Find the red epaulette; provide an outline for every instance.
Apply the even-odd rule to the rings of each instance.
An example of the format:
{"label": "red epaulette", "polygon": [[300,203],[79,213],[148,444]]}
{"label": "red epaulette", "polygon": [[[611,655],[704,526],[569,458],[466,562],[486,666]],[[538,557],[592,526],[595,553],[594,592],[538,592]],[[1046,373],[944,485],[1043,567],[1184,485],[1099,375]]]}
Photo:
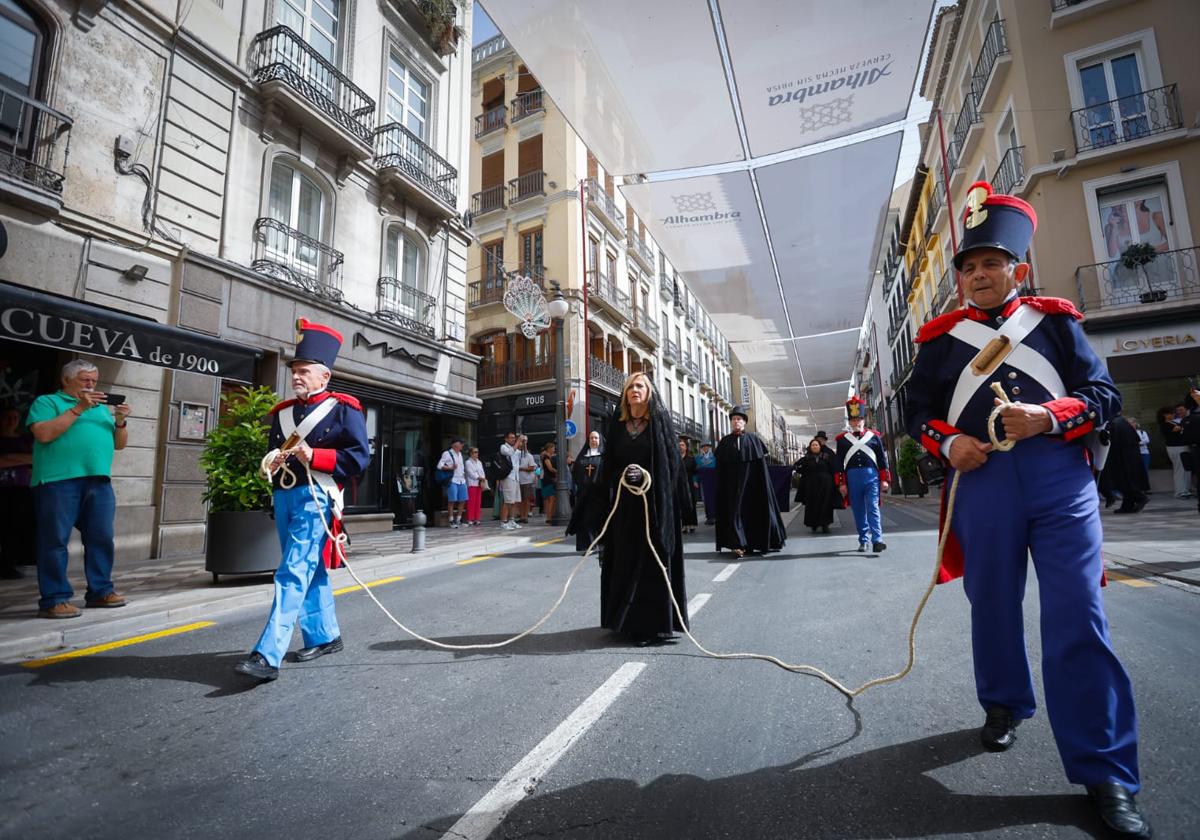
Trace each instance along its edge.
{"label": "red epaulette", "polygon": [[359,411],[363,411],[362,405],[358,399],[348,394],[334,392],[330,392],[330,396],[339,402],[349,406]]}
{"label": "red epaulette", "polygon": [[924,343],[947,333],[968,315],[968,310],[963,307],[948,312],[929,321],[921,327],[915,339],[915,343]]}
{"label": "red epaulette", "polygon": [[1023,303],[1047,314],[1060,314],[1069,315],[1078,320],[1083,320],[1084,316],[1069,300],[1053,297],[1025,297],[1021,299]]}
{"label": "red epaulette", "polygon": [[283,409],[291,406],[297,404],[298,400],[293,398],[281,402],[272,407],[269,412],[271,414],[275,414]]}
{"label": "red epaulette", "polygon": [[839,433],[835,436],[835,441],[837,441],[841,439],[845,436],[846,432],[844,431]]}

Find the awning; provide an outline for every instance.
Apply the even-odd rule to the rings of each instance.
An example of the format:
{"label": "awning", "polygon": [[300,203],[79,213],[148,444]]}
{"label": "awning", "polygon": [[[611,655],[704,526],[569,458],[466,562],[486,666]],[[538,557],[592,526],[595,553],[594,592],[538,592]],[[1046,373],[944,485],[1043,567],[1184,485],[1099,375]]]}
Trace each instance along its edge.
{"label": "awning", "polygon": [[56,348],[67,351],[153,365],[176,370],[210,375],[243,382],[252,382],[261,351],[81,301],[37,291],[0,281],[0,338]]}

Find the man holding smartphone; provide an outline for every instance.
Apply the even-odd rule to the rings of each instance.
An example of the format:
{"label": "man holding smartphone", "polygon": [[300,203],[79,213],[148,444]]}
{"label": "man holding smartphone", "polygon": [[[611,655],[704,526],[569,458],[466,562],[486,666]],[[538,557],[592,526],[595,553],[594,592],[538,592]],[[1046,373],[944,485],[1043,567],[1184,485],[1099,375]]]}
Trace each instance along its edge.
{"label": "man holding smartphone", "polygon": [[116,503],[110,477],[114,452],[127,446],[127,419],[131,411],[123,396],[97,391],[98,368],[86,360],[73,360],[62,367],[62,390],[36,398],[30,409],[27,422],[35,441],[31,482],[35,505],[35,545],[40,596],[38,617],[54,619],[77,618],[82,612],[69,602],[74,593],[67,576],[69,538],[74,527],[79,530],[83,544],[87,591],[84,599],[86,607],[111,608],[125,606],[126,600],[114,590],[111,578],[114,555],[113,527]]}

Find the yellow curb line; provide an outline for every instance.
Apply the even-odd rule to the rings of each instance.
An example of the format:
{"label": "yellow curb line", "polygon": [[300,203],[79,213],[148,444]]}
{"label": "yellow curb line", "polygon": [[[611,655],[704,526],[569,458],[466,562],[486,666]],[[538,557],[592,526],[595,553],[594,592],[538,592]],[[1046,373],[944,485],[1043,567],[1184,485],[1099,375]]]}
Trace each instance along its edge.
{"label": "yellow curb line", "polygon": [[1107,577],[1111,580],[1136,588],[1153,587],[1155,584],[1146,580],[1109,569],[1110,570],[1106,570]]}
{"label": "yellow curb line", "polygon": [[[391,576],[368,582],[365,586],[371,588],[393,582],[401,581],[405,579],[403,576]],[[362,588],[357,584],[337,589],[332,593],[336,596],[351,592],[358,591]]]}
{"label": "yellow curb line", "polygon": [[103,644],[96,645],[48,657],[22,662],[21,666],[33,669],[63,661],[121,648],[148,641],[180,634],[216,625],[214,621],[201,621],[185,625]]}
{"label": "yellow curb line", "polygon": [[476,556],[462,560],[456,561],[456,565],[463,566],[485,561],[500,556],[499,554],[487,554]]}
{"label": "yellow curb line", "polygon": [[544,541],[531,543],[535,547],[542,547],[564,541],[565,537],[556,538]]}

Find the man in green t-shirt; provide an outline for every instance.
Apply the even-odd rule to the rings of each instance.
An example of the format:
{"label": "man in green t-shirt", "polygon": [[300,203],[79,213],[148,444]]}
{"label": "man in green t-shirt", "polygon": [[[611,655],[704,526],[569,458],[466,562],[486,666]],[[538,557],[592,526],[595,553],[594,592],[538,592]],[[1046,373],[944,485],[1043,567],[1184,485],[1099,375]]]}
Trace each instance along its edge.
{"label": "man in green t-shirt", "polygon": [[115,419],[107,406],[107,395],[96,390],[99,370],[90,362],[75,359],[62,367],[62,390],[36,398],[29,411],[27,422],[35,441],[31,484],[35,500],[36,554],[40,595],[38,616],[46,618],[74,618],[82,612],[69,602],[74,593],[67,576],[68,544],[72,529],[78,528],[83,544],[87,587],[85,606],[108,608],[125,606],[126,600],[114,590],[111,578],[114,555],[113,525],[115,513],[115,497],[110,480],[114,452],[127,446],[127,419],[132,409],[126,404],[115,405]]}

